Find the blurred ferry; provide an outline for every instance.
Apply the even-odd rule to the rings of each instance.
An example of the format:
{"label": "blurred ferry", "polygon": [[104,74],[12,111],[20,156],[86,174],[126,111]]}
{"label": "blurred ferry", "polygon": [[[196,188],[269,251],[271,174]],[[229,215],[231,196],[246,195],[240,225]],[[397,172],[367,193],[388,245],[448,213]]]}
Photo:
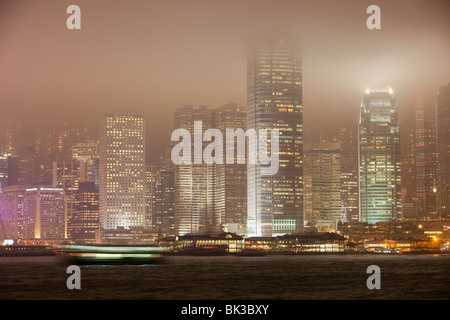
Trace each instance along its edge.
{"label": "blurred ferry", "polygon": [[168,248],[158,247],[159,246],[135,245],[61,245],[57,251],[59,255],[69,260],[72,264],[81,265],[137,265],[157,263],[162,259],[162,254],[168,251]]}

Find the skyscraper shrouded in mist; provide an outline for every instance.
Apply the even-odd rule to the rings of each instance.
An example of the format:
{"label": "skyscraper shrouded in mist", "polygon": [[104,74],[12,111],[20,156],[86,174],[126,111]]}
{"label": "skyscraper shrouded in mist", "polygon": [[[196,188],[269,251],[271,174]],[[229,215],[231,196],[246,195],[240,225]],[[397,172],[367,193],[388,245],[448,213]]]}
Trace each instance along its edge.
{"label": "skyscraper shrouded in mist", "polygon": [[437,96],[437,141],[438,163],[438,189],[437,187],[438,195],[438,212],[442,215],[450,215],[450,83],[446,86],[440,87]]}
{"label": "skyscraper shrouded in mist", "polygon": [[339,131],[339,140],[341,148],[341,197],[342,211],[347,222],[359,222],[359,203],[358,180],[358,135],[357,131],[349,130],[345,128],[341,128]]}
{"label": "skyscraper shrouded in mist", "polygon": [[134,115],[107,115],[102,118],[100,134],[100,148],[99,152],[100,158],[99,191],[99,213],[100,227],[104,229],[115,229],[119,227],[146,227],[145,221],[145,130],[143,117]]}
{"label": "skyscraper shrouded in mist", "polygon": [[248,199],[247,236],[272,236],[303,231],[303,178],[302,159],[303,129],[302,94],[302,73],[301,56],[298,47],[291,41],[286,41],[279,38],[272,39],[255,44],[250,50],[248,59],[247,80],[247,129],[255,129],[257,133],[261,129],[267,129],[269,135],[272,129],[279,129],[279,171],[273,176],[265,176],[261,174],[261,164],[248,164]]}
{"label": "skyscraper shrouded in mist", "polygon": [[437,152],[436,145],[437,141],[436,122],[436,104],[435,99],[425,96],[420,96],[416,98],[415,131],[415,136],[414,153],[416,196],[419,201],[419,206],[418,210],[419,217],[435,217],[437,213],[436,190],[437,192]]}
{"label": "skyscraper shrouded in mist", "polygon": [[366,90],[362,100],[359,127],[359,192],[360,222],[374,223],[401,218],[401,173],[400,142],[398,109],[392,88],[382,89]]}

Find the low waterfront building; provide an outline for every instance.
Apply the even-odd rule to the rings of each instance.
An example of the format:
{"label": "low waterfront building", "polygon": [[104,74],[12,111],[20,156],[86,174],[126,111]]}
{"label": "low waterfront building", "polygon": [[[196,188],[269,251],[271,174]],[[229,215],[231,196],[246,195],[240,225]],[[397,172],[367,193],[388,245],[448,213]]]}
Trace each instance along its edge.
{"label": "low waterfront building", "polygon": [[171,248],[173,252],[178,253],[192,254],[213,253],[232,253],[241,252],[243,249],[243,237],[237,235],[233,233],[224,232],[216,234],[212,233],[196,234],[188,234],[177,237],[166,237],[158,240],[159,246]]}
{"label": "low waterfront building", "polygon": [[280,253],[345,253],[345,246],[346,238],[334,233],[306,233],[304,234],[290,234],[278,237],[278,242],[276,251]]}
{"label": "low waterfront building", "polygon": [[268,252],[271,252],[276,248],[277,244],[277,237],[249,237],[251,238],[246,238],[244,242],[245,248],[247,250],[256,250]]}

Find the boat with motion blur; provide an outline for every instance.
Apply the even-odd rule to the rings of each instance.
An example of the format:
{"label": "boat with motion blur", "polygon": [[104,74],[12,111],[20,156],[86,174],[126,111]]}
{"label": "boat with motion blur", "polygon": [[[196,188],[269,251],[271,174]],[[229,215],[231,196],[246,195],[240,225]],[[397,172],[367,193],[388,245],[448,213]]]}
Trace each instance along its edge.
{"label": "boat with motion blur", "polygon": [[168,251],[168,248],[144,245],[96,245],[63,245],[58,248],[58,254],[73,264],[80,265],[139,265],[156,263],[160,261],[164,252]]}

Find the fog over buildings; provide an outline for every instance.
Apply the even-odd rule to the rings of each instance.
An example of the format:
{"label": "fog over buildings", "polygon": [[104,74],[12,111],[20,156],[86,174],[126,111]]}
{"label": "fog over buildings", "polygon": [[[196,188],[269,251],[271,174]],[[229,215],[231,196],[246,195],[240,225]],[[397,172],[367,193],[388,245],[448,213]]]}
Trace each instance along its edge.
{"label": "fog over buildings", "polygon": [[366,25],[368,1],[238,1],[214,2],[199,0],[187,1],[137,1],[117,2],[80,0],[75,3],[81,8],[82,30],[66,29],[67,3],[51,1],[8,1],[0,4],[0,70],[0,92],[1,124],[11,118],[20,118],[38,125],[53,125],[74,115],[82,116],[89,129],[98,135],[98,119],[105,114],[128,113],[146,116],[147,162],[155,163],[170,137],[173,112],[184,104],[218,106],[231,102],[246,106],[246,48],[249,37],[255,30],[287,29],[298,35],[302,48],[305,140],[313,140],[322,136],[336,136],[340,126],[352,126],[356,129],[362,92],[368,87],[391,85],[396,93],[401,123],[406,127],[414,122],[414,93],[419,91],[435,95],[438,87],[448,83],[450,40],[449,2],[445,0],[421,1],[375,1],[381,9],[381,30],[368,30]]}

